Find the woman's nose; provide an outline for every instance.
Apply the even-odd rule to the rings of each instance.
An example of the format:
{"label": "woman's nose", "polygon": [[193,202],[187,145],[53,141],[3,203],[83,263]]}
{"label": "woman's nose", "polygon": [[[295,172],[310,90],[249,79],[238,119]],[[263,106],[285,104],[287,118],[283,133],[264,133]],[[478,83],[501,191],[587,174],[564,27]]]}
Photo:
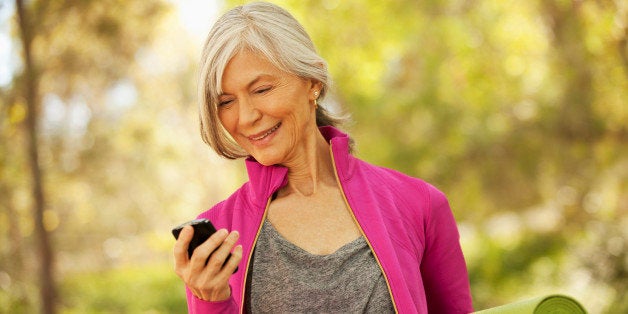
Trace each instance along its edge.
{"label": "woman's nose", "polygon": [[240,124],[245,125],[249,125],[254,123],[262,117],[261,113],[254,103],[247,99],[244,100],[240,101],[239,108],[239,120]]}

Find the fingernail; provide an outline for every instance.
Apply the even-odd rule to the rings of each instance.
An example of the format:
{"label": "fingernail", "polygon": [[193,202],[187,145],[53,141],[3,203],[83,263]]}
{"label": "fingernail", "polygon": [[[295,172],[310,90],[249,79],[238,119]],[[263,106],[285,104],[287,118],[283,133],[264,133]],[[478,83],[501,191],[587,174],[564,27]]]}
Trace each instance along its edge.
{"label": "fingernail", "polygon": [[229,232],[225,229],[221,229],[217,231],[218,235],[222,236],[226,236],[228,233]]}
{"label": "fingernail", "polygon": [[238,231],[232,231],[232,234],[237,238],[240,236]]}

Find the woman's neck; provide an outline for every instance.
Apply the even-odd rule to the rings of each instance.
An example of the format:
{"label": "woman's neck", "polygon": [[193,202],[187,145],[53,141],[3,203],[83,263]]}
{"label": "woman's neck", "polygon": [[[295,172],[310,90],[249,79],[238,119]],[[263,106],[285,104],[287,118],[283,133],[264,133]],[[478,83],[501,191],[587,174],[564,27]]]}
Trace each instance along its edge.
{"label": "woman's neck", "polygon": [[315,195],[321,185],[333,185],[335,181],[335,176],[333,166],[333,162],[329,150],[329,145],[320,132],[316,132],[316,136],[311,140],[305,143],[297,158],[292,162],[285,164],[288,169],[288,184],[279,192],[279,196],[286,196],[295,193],[302,196],[310,196]]}

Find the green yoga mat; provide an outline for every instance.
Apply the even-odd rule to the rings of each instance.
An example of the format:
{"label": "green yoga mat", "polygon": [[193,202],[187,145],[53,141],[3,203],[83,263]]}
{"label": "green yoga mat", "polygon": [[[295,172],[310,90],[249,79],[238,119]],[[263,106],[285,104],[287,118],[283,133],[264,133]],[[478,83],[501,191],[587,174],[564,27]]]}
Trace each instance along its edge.
{"label": "green yoga mat", "polygon": [[549,295],[547,296],[539,297],[518,302],[508,304],[489,309],[476,312],[478,314],[558,314],[586,314],[586,311],[577,301],[570,297],[563,295]]}

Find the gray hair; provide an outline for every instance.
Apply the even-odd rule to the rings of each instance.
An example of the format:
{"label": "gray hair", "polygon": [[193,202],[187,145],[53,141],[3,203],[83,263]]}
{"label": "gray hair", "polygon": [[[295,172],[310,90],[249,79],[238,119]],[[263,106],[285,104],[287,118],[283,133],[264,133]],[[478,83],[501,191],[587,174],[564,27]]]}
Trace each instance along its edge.
{"label": "gray hair", "polygon": [[[301,24],[287,11],[276,5],[263,2],[254,2],[231,9],[217,20],[209,33],[204,46],[200,63],[200,73],[198,89],[200,125],[202,139],[220,155],[230,159],[244,157],[248,155],[231,137],[221,124],[217,111],[222,82],[223,73],[229,61],[241,50],[248,49],[265,57],[275,66],[284,71],[306,79],[312,79],[321,83],[320,100],[325,96],[331,84],[331,80],[325,60],[318,55],[311,39]],[[320,105],[316,109],[316,126],[339,126],[342,119],[332,115]]]}

